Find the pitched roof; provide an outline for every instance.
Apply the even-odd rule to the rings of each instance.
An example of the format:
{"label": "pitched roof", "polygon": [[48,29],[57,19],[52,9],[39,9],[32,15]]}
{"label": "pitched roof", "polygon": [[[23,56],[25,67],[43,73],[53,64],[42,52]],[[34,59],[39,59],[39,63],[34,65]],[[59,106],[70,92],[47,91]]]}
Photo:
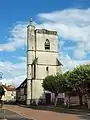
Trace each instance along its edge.
{"label": "pitched roof", "polygon": [[13,86],[12,86],[0,85],[8,91],[16,91],[16,88]]}
{"label": "pitched roof", "polygon": [[62,66],[62,64],[56,57],[57,61],[57,64],[60,66]]}
{"label": "pitched roof", "polygon": [[27,87],[27,77],[20,85],[20,86],[15,89],[17,89]]}

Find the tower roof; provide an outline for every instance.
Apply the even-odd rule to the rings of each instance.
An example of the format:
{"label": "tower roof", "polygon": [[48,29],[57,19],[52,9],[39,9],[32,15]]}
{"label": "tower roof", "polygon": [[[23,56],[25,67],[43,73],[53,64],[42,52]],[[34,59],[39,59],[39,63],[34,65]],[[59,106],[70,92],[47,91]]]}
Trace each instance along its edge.
{"label": "tower roof", "polygon": [[32,27],[36,27],[33,25],[33,21],[31,17],[29,20],[29,23],[27,27],[31,26]]}

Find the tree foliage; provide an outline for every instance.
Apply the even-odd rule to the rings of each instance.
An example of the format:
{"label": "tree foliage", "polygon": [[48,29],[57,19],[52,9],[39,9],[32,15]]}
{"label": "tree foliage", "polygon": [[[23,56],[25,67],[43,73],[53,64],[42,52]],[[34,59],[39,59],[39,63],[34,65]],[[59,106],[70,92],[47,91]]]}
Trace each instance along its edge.
{"label": "tree foliage", "polygon": [[60,93],[58,92],[63,92],[66,82],[65,84],[65,78],[62,74],[58,73],[54,76],[55,75],[52,75],[48,76],[44,79],[43,84],[44,89],[52,92],[56,94]]}
{"label": "tree foliage", "polygon": [[44,89],[52,92],[53,94],[54,92],[56,97],[58,95],[58,93],[63,92],[67,93],[69,95],[74,91],[78,94],[80,103],[81,106],[82,104],[82,95],[87,93],[87,90],[90,89],[90,64],[86,65],[81,65],[75,68],[71,71],[68,71],[63,74],[57,73],[56,75],[52,75],[48,76],[44,79],[43,84]]}
{"label": "tree foliage", "polygon": [[75,68],[74,69],[71,73],[70,72],[68,79],[70,83],[71,81],[72,86],[76,88],[86,88],[88,83],[90,79],[90,65],[81,65]]}
{"label": "tree foliage", "polygon": [[4,89],[1,85],[0,88],[0,100],[5,93]]}
{"label": "tree foliage", "polygon": [[66,83],[65,82],[65,76],[64,78],[63,74],[57,73],[55,76],[53,75],[48,76],[44,79],[42,87],[43,85],[44,89],[49,91],[55,94],[55,107],[57,102],[57,97],[60,92],[64,92],[63,91],[65,88]]}
{"label": "tree foliage", "polygon": [[75,89],[79,97],[79,101],[81,106],[82,104],[82,95],[86,93],[87,93],[87,86],[89,82],[90,78],[90,65],[81,65],[79,66],[73,69],[75,70],[71,71],[69,75],[68,76],[68,80],[71,85],[73,89]]}

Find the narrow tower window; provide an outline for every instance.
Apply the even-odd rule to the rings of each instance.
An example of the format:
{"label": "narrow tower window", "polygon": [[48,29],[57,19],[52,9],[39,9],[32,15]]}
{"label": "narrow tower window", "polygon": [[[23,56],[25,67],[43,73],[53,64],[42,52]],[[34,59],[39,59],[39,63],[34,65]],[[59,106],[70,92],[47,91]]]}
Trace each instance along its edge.
{"label": "narrow tower window", "polygon": [[34,63],[34,80],[36,77],[36,65]]}
{"label": "narrow tower window", "polygon": [[48,67],[46,67],[46,71],[48,72]]}
{"label": "narrow tower window", "polygon": [[46,39],[45,44],[45,50],[49,50],[50,48],[50,43],[48,39]]}
{"label": "narrow tower window", "polygon": [[49,74],[49,69],[50,68],[46,67],[46,71],[47,77]]}

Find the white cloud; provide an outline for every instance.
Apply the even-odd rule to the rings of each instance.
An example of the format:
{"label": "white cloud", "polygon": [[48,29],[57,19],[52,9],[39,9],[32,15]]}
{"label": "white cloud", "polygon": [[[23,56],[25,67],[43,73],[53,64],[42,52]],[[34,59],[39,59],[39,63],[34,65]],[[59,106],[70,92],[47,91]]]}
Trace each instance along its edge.
{"label": "white cloud", "polygon": [[[18,60],[19,58],[20,62],[15,64],[13,62],[9,61],[5,60],[7,61],[0,61],[0,71],[2,71],[3,75],[3,77],[1,81],[4,83],[10,83],[14,82],[17,87],[26,77],[26,59],[27,61],[26,57],[20,56],[21,57],[17,58]],[[27,31],[26,33],[27,28],[27,24],[25,23],[26,24],[21,23],[17,23],[11,30],[12,31],[8,31],[10,32],[10,37],[8,38],[8,42],[4,44],[0,44],[0,51],[14,51],[18,48],[23,48],[25,46],[26,48],[27,36]],[[18,56],[13,56],[16,60],[16,57]]]}
{"label": "white cloud", "polygon": [[77,58],[80,59],[84,58],[86,55],[86,51],[85,53],[84,45],[83,47],[77,46],[75,50],[74,51],[74,56],[77,60]]}
{"label": "white cloud", "polygon": [[21,56],[20,58],[19,56],[19,60],[26,62],[27,62],[27,57],[25,57]]}
{"label": "white cloud", "polygon": [[18,48],[23,48],[21,47],[26,46],[27,38],[27,33],[26,35],[27,31],[26,33],[27,29],[27,24],[17,23],[11,30],[10,32],[9,30],[10,36],[9,38],[8,36],[8,42],[4,44],[0,44],[0,51],[14,51]]}
{"label": "white cloud", "polygon": [[[53,12],[51,13],[42,13],[38,15],[41,18],[39,19],[43,19],[44,23],[43,21],[42,27],[43,26],[47,28],[59,30],[58,31],[61,37],[66,38],[64,39],[74,40],[78,40],[87,41],[87,37],[88,39],[90,35],[90,32],[87,30],[90,30],[90,9],[82,10],[84,9],[65,9],[65,10]],[[45,18],[45,22],[44,20]]]}
{"label": "white cloud", "polygon": [[9,85],[10,84],[11,86],[11,84],[16,86],[17,87],[26,79],[26,75],[22,75],[20,76],[15,77],[12,79],[5,79],[5,78],[1,80],[0,79],[0,83],[6,84]]}
{"label": "white cloud", "polygon": [[[60,38],[59,41],[60,51],[59,55],[62,65],[63,63],[63,68],[64,72],[66,69],[71,69],[75,67],[80,64],[83,64],[90,63],[90,60],[83,60],[87,52],[90,52],[90,41],[89,43],[90,37],[90,8],[86,9],[66,9],[61,11],[57,11],[49,13],[41,13],[37,15],[39,19],[37,20],[41,21],[41,24],[39,24],[35,23],[36,27],[39,28],[44,28],[48,29],[57,30],[59,34]],[[4,62],[0,61],[0,66],[1,70],[8,81],[14,81],[16,85],[17,84],[19,85],[26,77],[26,58],[24,57],[20,57],[17,59],[21,60],[21,62],[16,64],[11,63],[13,62],[6,61]],[[18,48],[23,48],[26,44],[27,39],[26,41],[27,32],[26,34],[27,24],[17,23],[12,29],[10,32],[10,36],[8,39],[8,43],[4,44],[0,44],[0,51],[14,51]],[[73,55],[72,57],[68,55],[67,51],[63,52],[62,49],[66,40],[76,41],[74,42],[78,43],[74,46],[69,46],[65,48],[73,51]],[[77,59],[78,58],[80,59]]]}
{"label": "white cloud", "polygon": [[[73,40],[78,42],[81,41],[84,45],[85,43],[85,45],[84,49],[89,50],[90,50],[90,44],[88,44],[88,42],[90,38],[90,17],[89,12],[90,14],[90,8],[86,9],[65,9],[60,11],[56,11],[49,13],[41,13],[37,15],[39,19],[39,21],[43,21],[42,22],[41,24],[38,24],[34,22],[34,24],[38,27],[50,29],[57,30],[61,38],[61,39],[66,40]],[[18,23],[11,29],[10,33],[10,37],[8,38],[8,42],[5,44],[0,44],[0,51],[4,51],[2,50],[9,51],[14,51],[18,48],[23,48],[24,45],[26,45],[26,41],[27,35],[26,31],[27,29],[27,24],[22,23]]]}
{"label": "white cloud", "polygon": [[67,54],[65,54],[61,52],[60,55],[60,60],[63,66],[62,67],[63,72],[65,72],[67,70],[71,70],[77,66],[80,65],[86,64],[90,64],[90,60],[76,60],[72,58]]}
{"label": "white cloud", "polygon": [[18,86],[26,79],[26,74],[23,75],[19,76],[16,76],[14,79],[15,82],[16,80],[15,85]]}
{"label": "white cloud", "polygon": [[20,63],[18,63],[14,64],[14,63],[7,61],[0,61],[0,71],[3,73],[2,80],[0,81],[9,83],[12,82],[16,83],[15,84],[15,85],[19,85],[26,77],[26,61],[22,61],[22,59]]}
{"label": "white cloud", "polygon": [[[70,40],[75,41],[77,42],[76,51],[74,51],[75,55],[75,57],[80,58],[81,58],[85,57],[85,53],[86,51],[90,51],[90,46],[89,42],[90,38],[90,31],[89,33],[90,29],[90,8],[86,9],[67,9],[60,11],[56,11],[49,13],[41,13],[37,15],[40,21],[42,21],[42,24],[41,22],[40,26],[48,29],[57,30],[61,38],[62,41],[62,39],[65,40]],[[82,49],[80,49],[82,44],[83,44]]]}
{"label": "white cloud", "polygon": [[84,56],[85,58],[86,53],[90,51],[90,46],[89,42],[90,38],[90,14],[90,9],[64,9],[66,10],[59,11],[48,13],[42,13],[38,14],[38,17],[41,22],[42,20],[42,23],[38,26],[42,28],[44,28],[42,27],[53,30],[57,30],[61,38],[59,39],[60,49],[61,47],[62,48],[66,40],[76,41],[74,42],[78,43],[74,46],[68,46],[65,48],[64,49],[73,51],[73,57],[69,56],[67,52],[68,51],[63,52],[62,49],[59,50],[59,57],[63,65],[63,69],[64,71],[68,69],[72,69],[77,66],[77,65],[90,63],[90,60],[83,60]]}

